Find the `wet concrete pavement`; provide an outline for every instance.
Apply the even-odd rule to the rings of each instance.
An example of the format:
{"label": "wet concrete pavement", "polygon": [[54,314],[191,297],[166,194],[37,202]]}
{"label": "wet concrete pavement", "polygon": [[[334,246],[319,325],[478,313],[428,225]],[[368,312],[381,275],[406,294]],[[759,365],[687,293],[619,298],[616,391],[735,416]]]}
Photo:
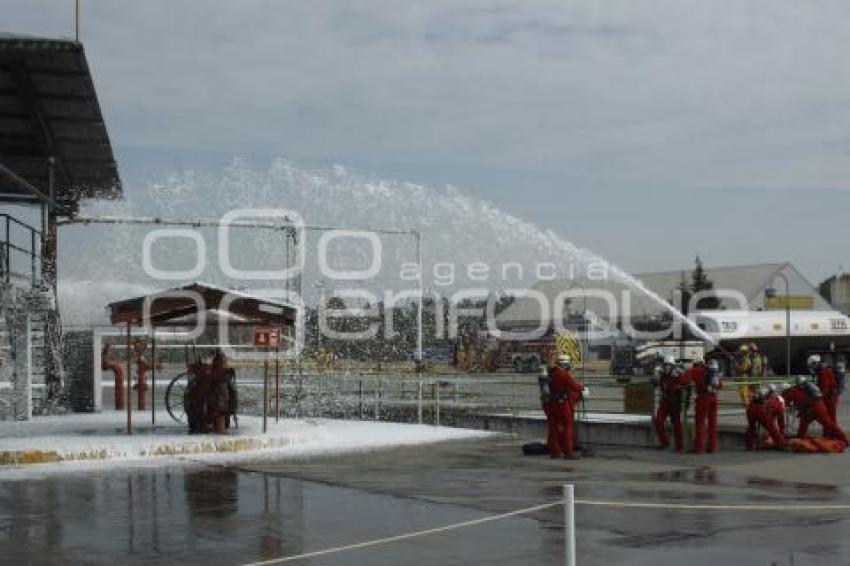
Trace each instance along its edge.
{"label": "wet concrete pavement", "polygon": [[[240,464],[238,468],[193,466],[91,472],[7,482],[0,485],[0,559],[3,563],[166,564],[238,564],[364,541],[454,523],[558,499],[563,482],[575,483],[578,498],[665,503],[760,504],[764,503],[819,504],[850,503],[849,455],[807,455],[736,453],[698,456],[643,450],[607,449],[579,462],[521,456],[517,440],[502,438],[289,462]],[[843,510],[778,511],[647,509],[577,506],[579,564],[687,564],[691,566],[721,564],[850,564],[850,544],[847,540],[850,512]],[[563,564],[563,510],[556,508],[454,531],[295,562],[299,564]]]}
{"label": "wet concrete pavement", "polygon": [[[459,506],[436,504],[286,478],[222,468],[173,468],[87,474],[10,482],[0,486],[0,564],[237,564],[288,555],[481,517],[481,512]],[[423,538],[377,550],[352,551],[329,558],[298,562],[302,564],[497,563],[506,559],[515,564],[536,552],[538,524],[531,519],[514,519],[436,540]],[[467,561],[470,546],[481,550]]]}

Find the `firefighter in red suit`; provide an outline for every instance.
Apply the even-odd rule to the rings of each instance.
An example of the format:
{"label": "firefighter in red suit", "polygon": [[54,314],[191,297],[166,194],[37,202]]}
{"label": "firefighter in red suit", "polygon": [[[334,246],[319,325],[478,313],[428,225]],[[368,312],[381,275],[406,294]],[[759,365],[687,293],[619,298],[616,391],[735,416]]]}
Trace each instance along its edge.
{"label": "firefighter in red suit", "polygon": [[782,395],[787,405],[797,409],[799,418],[798,438],[804,438],[812,421],[816,421],[821,425],[825,437],[841,440],[845,445],[850,444],[844,432],[830,416],[823,399],[823,395],[815,384],[802,379],[800,383],[783,391]]}
{"label": "firefighter in red suit", "polygon": [[717,449],[718,438],[717,434],[718,393],[722,386],[720,378],[720,367],[716,358],[705,363],[701,361],[696,362],[691,369],[684,373],[679,383],[683,386],[693,385],[696,391],[695,414],[694,453],[702,453],[706,451],[713,454]]}
{"label": "firefighter in red suit", "polygon": [[563,355],[558,357],[558,364],[552,370],[550,374],[549,393],[549,404],[548,435],[547,444],[550,457],[556,458],[562,455],[567,459],[575,459],[579,458],[574,453],[574,422],[575,406],[588,392],[570,373],[571,363],[569,356]]}
{"label": "firefighter in red suit", "polygon": [[820,355],[814,354],[807,359],[807,365],[812,376],[823,396],[823,400],[827,410],[832,420],[837,422],[838,383],[835,375],[830,367],[823,365]]}
{"label": "firefighter in red suit", "polygon": [[786,447],[785,430],[786,426],[785,417],[785,403],[782,396],[776,394],[776,387],[772,385],[759,389],[754,395],[746,410],[748,425],[745,435],[746,450],[752,450],[760,445],[757,429],[759,425],[766,430],[773,442],[774,447],[781,448]]}
{"label": "firefighter in red suit", "polygon": [[671,444],[665,428],[666,421],[669,417],[673,428],[676,450],[680,452],[684,450],[682,419],[682,400],[683,392],[682,379],[683,373],[673,357],[669,356],[665,360],[661,370],[659,385],[661,396],[659,407],[656,413],[654,423],[657,436],[660,442],[659,448],[667,448]]}

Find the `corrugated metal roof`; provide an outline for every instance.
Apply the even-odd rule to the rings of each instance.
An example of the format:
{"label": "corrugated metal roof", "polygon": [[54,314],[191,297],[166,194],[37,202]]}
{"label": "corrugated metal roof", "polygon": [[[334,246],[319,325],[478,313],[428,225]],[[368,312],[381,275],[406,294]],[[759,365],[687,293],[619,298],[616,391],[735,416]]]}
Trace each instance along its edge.
{"label": "corrugated metal roof", "polygon": [[204,283],[193,283],[186,286],[151,294],[110,303],[108,307],[112,324],[128,323],[135,324],[172,324],[178,321],[193,320],[199,311],[216,311],[216,320],[224,320],[221,316],[222,312],[232,316],[231,321],[238,319],[243,323],[289,326],[295,324],[296,308],[284,303]]}
{"label": "corrugated metal roof", "polygon": [[[713,283],[715,288],[738,291],[746,297],[751,298],[762,290],[769,280],[787,264],[783,263],[766,263],[760,264],[705,268],[706,274]],[[689,284],[691,280],[692,267],[684,270],[646,273],[639,274],[635,276],[663,298],[670,299],[681,283],[683,271]]]}
{"label": "corrugated metal roof", "polygon": [[[0,32],[0,163],[43,193],[48,193],[48,157],[55,157],[56,201],[73,211],[81,198],[116,198],[122,195],[121,182],[83,47],[72,40],[34,37]],[[0,176],[0,193],[11,196],[5,200],[30,197],[28,193],[7,179]]]}

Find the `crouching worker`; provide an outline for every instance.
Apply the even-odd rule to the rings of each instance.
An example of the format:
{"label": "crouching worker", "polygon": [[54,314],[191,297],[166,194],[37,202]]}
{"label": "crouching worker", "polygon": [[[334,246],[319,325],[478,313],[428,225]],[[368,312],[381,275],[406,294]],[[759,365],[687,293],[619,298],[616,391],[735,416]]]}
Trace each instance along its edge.
{"label": "crouching worker", "polygon": [[665,360],[660,372],[658,386],[660,390],[660,403],[654,419],[655,431],[660,443],[659,448],[663,449],[670,446],[670,441],[665,427],[668,417],[671,422],[674,434],[676,451],[682,452],[684,448],[682,420],[682,412],[683,388],[682,383],[683,373],[672,356],[668,356]]}
{"label": "crouching worker", "polygon": [[715,358],[705,363],[699,361],[681,377],[680,383],[683,387],[693,383],[696,391],[695,429],[693,445],[695,453],[712,452],[717,451],[718,435],[717,430],[718,400],[717,395],[722,386],[721,381],[719,363]]}
{"label": "crouching worker", "polygon": [[825,404],[820,389],[814,384],[803,379],[796,385],[788,388],[782,392],[782,396],[788,406],[796,408],[798,412],[799,426],[797,433],[797,438],[805,438],[811,422],[816,421],[821,425],[825,437],[839,440],[846,446],[850,444],[844,432],[831,417]]}
{"label": "crouching worker", "polygon": [[785,403],[783,397],[776,393],[776,387],[772,385],[758,389],[753,396],[747,408],[746,412],[748,427],[745,433],[745,442],[747,450],[759,449],[765,447],[760,436],[759,427],[763,428],[767,433],[772,448],[786,449],[787,445],[785,437]]}
{"label": "crouching worker", "polygon": [[571,376],[571,360],[569,356],[560,355],[556,366],[551,370],[549,385],[549,407],[547,417],[548,434],[547,439],[548,452],[551,458],[563,457],[567,459],[579,459],[574,453],[575,438],[574,433],[574,422],[575,408],[577,404],[588,391],[576,380]]}

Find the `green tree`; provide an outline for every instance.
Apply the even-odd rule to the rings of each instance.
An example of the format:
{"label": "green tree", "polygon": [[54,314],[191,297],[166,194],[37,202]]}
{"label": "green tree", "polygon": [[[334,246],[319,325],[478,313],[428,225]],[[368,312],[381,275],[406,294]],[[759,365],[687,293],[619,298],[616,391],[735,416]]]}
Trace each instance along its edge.
{"label": "green tree", "polygon": [[[695,267],[692,273],[690,290],[693,294],[713,291],[714,287],[714,283],[708,276],[705,270],[702,262],[699,256],[695,257]],[[695,305],[697,310],[717,310],[720,306],[720,300],[715,294],[709,293],[699,299]]]}
{"label": "green tree", "polygon": [[691,286],[688,282],[688,279],[685,271],[682,271],[680,277],[680,281],[677,289],[679,296],[678,300],[680,304],[674,304],[675,307],[679,309],[682,314],[687,315],[692,294],[691,290]]}

